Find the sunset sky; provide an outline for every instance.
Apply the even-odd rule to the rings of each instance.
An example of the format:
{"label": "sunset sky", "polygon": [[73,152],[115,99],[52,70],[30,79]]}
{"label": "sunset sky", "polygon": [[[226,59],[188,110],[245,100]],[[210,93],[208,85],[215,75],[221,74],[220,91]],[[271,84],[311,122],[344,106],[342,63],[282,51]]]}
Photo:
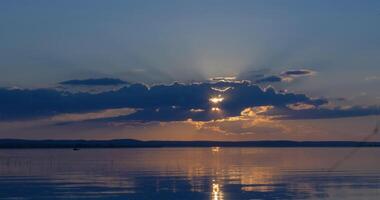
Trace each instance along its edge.
{"label": "sunset sky", "polygon": [[[51,139],[112,139],[129,138],[151,140],[361,140],[373,130],[380,114],[380,1],[376,0],[321,0],[317,1],[255,0],[238,1],[210,0],[178,1],[104,0],[1,0],[0,5],[0,138]],[[380,135],[372,139],[380,142]]]}

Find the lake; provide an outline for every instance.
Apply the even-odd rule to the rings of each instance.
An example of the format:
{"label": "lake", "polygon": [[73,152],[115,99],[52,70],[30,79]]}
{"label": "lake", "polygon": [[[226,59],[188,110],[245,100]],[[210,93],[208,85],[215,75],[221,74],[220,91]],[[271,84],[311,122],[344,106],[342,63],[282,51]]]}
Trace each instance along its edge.
{"label": "lake", "polygon": [[347,156],[353,148],[215,148],[162,148],[110,149],[83,149],[76,151],[69,149],[18,149],[0,150],[0,199],[136,199],[200,199],[223,200],[258,199],[379,199],[380,193],[380,148],[361,148],[351,156]]}

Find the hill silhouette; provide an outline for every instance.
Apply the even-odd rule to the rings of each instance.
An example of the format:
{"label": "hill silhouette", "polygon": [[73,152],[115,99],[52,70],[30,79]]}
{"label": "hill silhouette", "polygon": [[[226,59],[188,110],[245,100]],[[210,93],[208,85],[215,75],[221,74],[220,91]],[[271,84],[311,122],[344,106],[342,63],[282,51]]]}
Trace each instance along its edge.
{"label": "hill silhouette", "polygon": [[171,147],[244,147],[380,147],[380,142],[369,142],[347,141],[288,141],[284,140],[274,141],[144,141],[129,139],[105,140],[34,140],[12,139],[0,139],[0,148],[148,148]]}

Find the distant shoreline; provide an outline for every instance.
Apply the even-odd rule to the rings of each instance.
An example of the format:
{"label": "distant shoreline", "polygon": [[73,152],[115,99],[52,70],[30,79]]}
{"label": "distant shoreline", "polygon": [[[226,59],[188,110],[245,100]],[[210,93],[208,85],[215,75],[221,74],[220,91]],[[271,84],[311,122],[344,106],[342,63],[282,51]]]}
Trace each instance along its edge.
{"label": "distant shoreline", "polygon": [[369,142],[347,141],[289,141],[285,140],[273,141],[144,141],[129,139],[107,140],[34,140],[12,139],[0,139],[0,149],[25,149],[48,148],[71,148],[75,149],[86,148],[167,148],[178,147],[176,148],[185,147],[269,147],[274,148],[279,147],[283,148],[300,147],[304,148],[309,147],[313,147],[320,148],[324,147],[333,148],[356,147],[380,147],[380,142]]}

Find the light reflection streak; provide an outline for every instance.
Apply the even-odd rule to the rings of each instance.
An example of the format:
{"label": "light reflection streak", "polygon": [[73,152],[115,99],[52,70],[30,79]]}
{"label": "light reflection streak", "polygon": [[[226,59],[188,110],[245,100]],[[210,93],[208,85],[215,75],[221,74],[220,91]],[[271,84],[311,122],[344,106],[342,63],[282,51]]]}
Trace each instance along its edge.
{"label": "light reflection streak", "polygon": [[212,152],[219,152],[220,151],[220,147],[212,147]]}
{"label": "light reflection streak", "polygon": [[212,186],[212,190],[211,199],[214,200],[221,200],[225,199],[223,198],[224,196],[222,191],[221,190],[221,185],[219,183],[215,183],[215,180],[213,180]]}

